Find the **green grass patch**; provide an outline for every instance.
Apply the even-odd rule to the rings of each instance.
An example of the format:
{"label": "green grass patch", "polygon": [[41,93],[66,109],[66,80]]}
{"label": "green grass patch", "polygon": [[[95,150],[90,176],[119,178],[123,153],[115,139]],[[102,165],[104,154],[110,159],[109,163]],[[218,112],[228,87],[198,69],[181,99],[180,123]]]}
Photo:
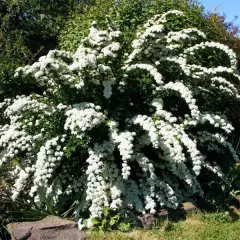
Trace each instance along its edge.
{"label": "green grass patch", "polygon": [[105,234],[96,232],[88,232],[88,239],[93,240],[240,240],[240,220],[232,222],[228,217],[226,213],[214,213],[212,214],[197,214],[190,216],[184,221],[176,222],[162,222],[158,223],[154,229],[150,230],[137,229],[127,233],[124,233],[117,231],[106,233]]}

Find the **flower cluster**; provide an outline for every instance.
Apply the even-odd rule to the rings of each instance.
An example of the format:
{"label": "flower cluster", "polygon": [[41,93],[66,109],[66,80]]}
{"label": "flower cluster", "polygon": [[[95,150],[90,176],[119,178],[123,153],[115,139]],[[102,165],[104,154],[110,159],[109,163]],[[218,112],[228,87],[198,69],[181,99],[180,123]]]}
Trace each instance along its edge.
{"label": "flower cluster", "polygon": [[214,49],[215,48],[226,53],[230,62],[231,66],[232,69],[236,70],[237,65],[236,54],[230,49],[226,46],[222,44],[213,42],[203,42],[201,43],[196,45],[185,50],[184,53],[185,55],[189,54],[192,55],[200,49],[210,48]]}
{"label": "flower cluster", "polygon": [[130,174],[130,168],[128,165],[128,161],[130,161],[133,157],[134,150],[133,152],[134,144],[133,146],[134,136],[136,136],[136,133],[134,132],[125,131],[125,132],[118,133],[118,127],[117,129],[118,124],[117,123],[112,121],[112,122],[109,123],[111,133],[111,137],[114,143],[117,144],[119,151],[120,154],[122,158],[123,163],[122,164],[122,171],[123,179],[128,179],[128,178]]}
{"label": "flower cluster", "polygon": [[80,138],[84,135],[84,132],[91,130],[91,129],[105,121],[105,117],[103,113],[99,112],[98,111],[102,108],[99,106],[95,106],[95,105],[91,103],[87,103],[83,102],[83,103],[73,105],[73,108],[67,111],[66,112],[65,114],[67,117],[64,127],[65,130],[70,130],[71,134],[75,135]]}
{"label": "flower cluster", "polygon": [[[169,17],[182,17],[184,13],[174,10],[154,17],[141,28],[131,46],[125,47],[124,36],[110,22],[107,30],[100,30],[94,21],[88,37],[83,39],[76,53],[53,50],[32,65],[18,68],[15,75],[16,79],[29,78],[42,91],[5,100],[0,105],[0,111],[2,115],[0,130],[0,166],[14,161],[18,163],[12,173],[15,183],[11,188],[14,201],[21,194],[32,197],[37,205],[45,211],[49,203],[60,212],[65,212],[69,205],[73,206],[76,218],[80,218],[79,227],[83,228],[82,216],[88,216],[88,227],[92,226],[91,218],[101,216],[103,207],[109,207],[115,210],[128,208],[140,212],[155,212],[162,207],[176,208],[181,201],[190,199],[196,195],[204,196],[203,181],[205,174],[212,173],[210,177],[223,178],[227,169],[220,158],[210,156],[227,155],[229,168],[240,158],[228,136],[234,131],[234,123],[228,118],[226,106],[229,102],[239,105],[240,97],[236,88],[240,78],[236,69],[236,57],[232,50],[219,43],[207,42],[205,34],[194,28],[175,31],[166,27]],[[222,60],[216,61],[214,67],[201,66],[196,55],[206,62],[211,49],[226,55],[225,65]]]}

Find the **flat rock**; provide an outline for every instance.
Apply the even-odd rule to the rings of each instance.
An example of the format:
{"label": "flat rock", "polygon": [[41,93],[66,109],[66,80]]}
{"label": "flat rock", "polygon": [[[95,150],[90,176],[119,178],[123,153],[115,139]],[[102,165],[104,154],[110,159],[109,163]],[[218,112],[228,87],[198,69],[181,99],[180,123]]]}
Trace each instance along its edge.
{"label": "flat rock", "polygon": [[167,209],[160,209],[157,214],[158,215],[158,219],[161,220],[161,221],[166,220],[168,219],[169,213]]}
{"label": "flat rock", "polygon": [[61,219],[55,216],[50,216],[42,220],[33,222],[27,222],[11,223],[6,226],[8,230],[16,240],[46,240],[50,239],[55,240],[86,240],[86,234],[77,229],[77,222]]}
{"label": "flat rock", "polygon": [[237,195],[235,198],[235,200],[239,202],[240,204],[240,195]]}
{"label": "flat rock", "polygon": [[189,202],[184,202],[180,204],[181,209],[182,209],[187,212],[193,211],[197,211],[197,208],[193,203]]}
{"label": "flat rock", "polygon": [[139,221],[140,220],[142,224],[145,229],[150,229],[152,228],[154,224],[156,219],[153,214],[149,213],[144,214],[143,216],[139,217]]}
{"label": "flat rock", "polygon": [[235,196],[230,202],[230,205],[232,205],[237,208],[239,209],[240,207],[240,195]]}

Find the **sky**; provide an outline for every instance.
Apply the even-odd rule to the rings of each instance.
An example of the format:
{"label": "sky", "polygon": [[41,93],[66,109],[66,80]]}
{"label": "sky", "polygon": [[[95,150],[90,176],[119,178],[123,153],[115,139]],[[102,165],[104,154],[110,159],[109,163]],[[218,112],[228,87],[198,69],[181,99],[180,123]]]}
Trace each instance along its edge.
{"label": "sky", "polygon": [[199,0],[199,2],[201,2],[208,12],[209,10],[212,11],[213,11],[217,6],[220,13],[225,13],[227,17],[228,22],[229,21],[233,20],[235,16],[238,16],[238,20],[235,21],[235,24],[240,26],[240,0]]}

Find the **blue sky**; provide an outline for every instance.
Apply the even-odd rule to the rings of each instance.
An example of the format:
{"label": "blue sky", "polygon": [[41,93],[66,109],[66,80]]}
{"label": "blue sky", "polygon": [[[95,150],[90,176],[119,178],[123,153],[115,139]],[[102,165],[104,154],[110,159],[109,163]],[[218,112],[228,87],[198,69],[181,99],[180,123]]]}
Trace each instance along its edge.
{"label": "blue sky", "polygon": [[240,26],[240,0],[199,0],[199,2],[201,2],[206,9],[207,10],[213,11],[217,6],[220,13],[225,13],[227,17],[227,21],[228,19],[230,21],[234,19],[234,16],[238,16],[238,20],[236,20],[235,24]]}

